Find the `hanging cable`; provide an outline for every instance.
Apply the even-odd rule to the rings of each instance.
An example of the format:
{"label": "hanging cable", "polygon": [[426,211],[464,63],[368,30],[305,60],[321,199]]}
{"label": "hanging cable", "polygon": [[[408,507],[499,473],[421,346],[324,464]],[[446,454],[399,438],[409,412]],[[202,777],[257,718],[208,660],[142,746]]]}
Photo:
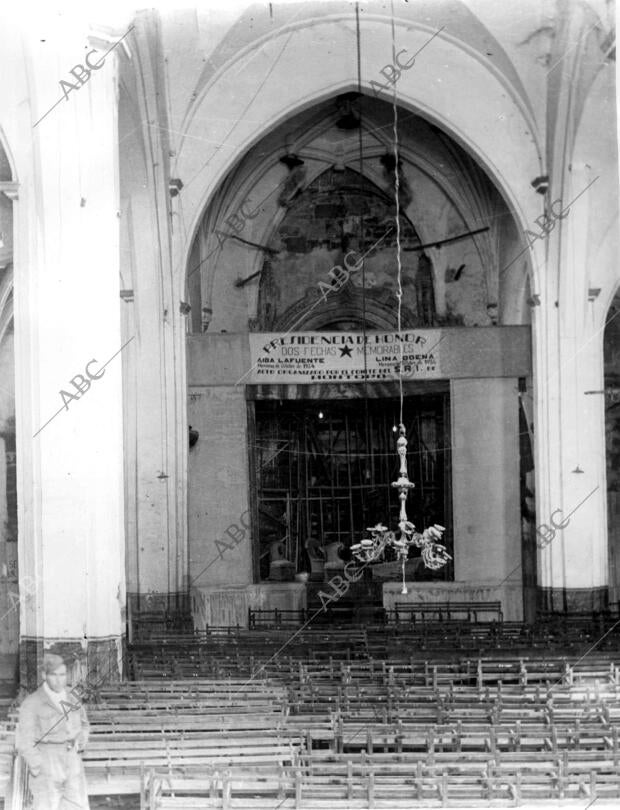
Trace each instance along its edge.
{"label": "hanging cable", "polygon": [[[365,424],[365,434],[366,448],[370,452],[371,442],[370,420],[368,406],[368,380],[367,357],[366,314],[366,264],[363,260],[361,269],[362,291],[362,325],[363,347],[364,382]],[[359,10],[359,3],[356,3],[356,17],[357,81],[358,93],[360,101],[359,114],[358,141],[360,185],[360,198],[363,197],[364,191],[363,129],[362,124],[362,105],[361,54],[361,36]],[[365,234],[364,223],[364,208],[360,204],[359,227],[359,254],[363,255],[365,248],[364,238]]]}
{"label": "hanging cable", "polygon": [[[400,236],[399,163],[397,96],[394,81],[393,106],[393,120],[395,175],[394,183],[395,195],[398,300],[397,317],[397,325],[400,348],[399,353],[400,357],[398,377],[399,381],[400,424],[398,429],[397,452],[399,459],[398,480],[391,484],[399,492],[400,509],[398,522],[399,534],[380,524],[370,529],[371,538],[366,538],[351,547],[352,554],[358,561],[368,564],[384,558],[385,552],[388,547],[394,551],[401,567],[401,594],[408,594],[406,579],[406,564],[411,546],[415,546],[420,549],[422,560],[427,569],[437,570],[446,564],[451,557],[444,546],[440,543],[445,528],[438,524],[428,527],[421,533],[417,532],[413,523],[407,517],[406,504],[408,492],[416,486],[409,480],[407,468],[407,446],[406,431],[403,422],[403,387],[402,368],[403,364],[402,331],[402,273]],[[391,0],[392,58],[396,65],[396,51],[393,0]],[[358,72],[359,70],[359,17],[356,13],[358,24]]]}
{"label": "hanging cable", "polygon": [[[357,82],[360,101],[358,136],[359,166],[360,182],[360,196],[363,196],[364,190],[363,134],[362,121],[362,106],[361,102],[362,94],[361,71],[361,38],[359,12],[359,3],[356,3],[356,37],[357,59]],[[366,291],[365,262],[363,262],[361,270],[362,274],[362,328],[364,340],[364,376],[366,382],[367,380],[367,361],[366,338]],[[363,208],[360,204],[359,227],[359,242],[360,254],[364,249],[364,215]]]}
{"label": "hanging cable", "polygon": [[[399,339],[399,363],[398,367],[399,391],[399,424],[403,425],[403,380],[402,376],[403,360],[403,346],[401,338],[402,328],[402,300],[403,296],[402,283],[400,214],[400,201],[399,196],[400,188],[399,165],[398,116],[396,81],[393,81],[393,124],[395,169],[394,170],[394,181],[396,225],[397,295],[398,304],[397,311],[397,328]],[[391,0],[391,23],[392,45],[392,64],[396,64],[396,48],[393,0]]]}
{"label": "hanging cable", "polygon": [[[364,190],[363,134],[362,121],[362,106],[361,102],[362,94],[361,71],[361,38],[359,12],[359,3],[356,3],[356,37],[357,59],[357,77],[358,93],[360,100],[359,116],[358,137],[359,166],[360,182],[360,196],[363,196]],[[364,376],[367,380],[366,324],[366,307],[365,294],[366,290],[365,269],[365,263],[362,263],[362,328],[364,339]],[[359,242],[360,254],[364,249],[364,228],[363,207],[360,205],[359,228]]]}
{"label": "hanging cable", "polygon": [[[398,288],[396,296],[398,300],[397,321],[399,349],[398,380],[400,415],[399,435],[396,446],[399,462],[398,480],[391,483],[397,489],[400,506],[398,521],[399,534],[378,523],[374,528],[369,529],[371,536],[352,546],[351,551],[355,559],[366,564],[385,558],[385,550],[391,547],[400,563],[402,584],[400,594],[407,594],[406,565],[411,546],[416,546],[420,549],[422,560],[427,569],[437,570],[446,564],[451,557],[440,542],[445,528],[437,523],[418,533],[414,525],[407,517],[407,493],[416,486],[409,480],[407,472],[407,441],[405,427],[403,423],[403,375],[402,308],[403,295],[400,232],[400,184],[398,152],[398,101],[395,81],[392,103],[394,118],[394,195],[396,203],[396,255]],[[396,65],[396,34],[394,24],[394,2],[391,0],[392,18],[392,63]],[[358,43],[358,85],[361,90],[359,39],[359,12],[356,4]],[[364,361],[366,358],[366,341],[364,336]],[[360,161],[361,157],[361,139],[360,135]]]}

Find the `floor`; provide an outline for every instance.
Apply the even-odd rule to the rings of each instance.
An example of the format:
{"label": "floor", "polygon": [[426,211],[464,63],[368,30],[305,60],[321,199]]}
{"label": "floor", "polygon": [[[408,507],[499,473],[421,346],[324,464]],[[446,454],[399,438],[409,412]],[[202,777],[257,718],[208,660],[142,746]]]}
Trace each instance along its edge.
{"label": "floor", "polygon": [[90,806],[90,810],[115,810],[140,810],[140,800],[139,795],[130,795],[126,796],[115,796],[111,797],[101,796],[90,797],[89,802]]}

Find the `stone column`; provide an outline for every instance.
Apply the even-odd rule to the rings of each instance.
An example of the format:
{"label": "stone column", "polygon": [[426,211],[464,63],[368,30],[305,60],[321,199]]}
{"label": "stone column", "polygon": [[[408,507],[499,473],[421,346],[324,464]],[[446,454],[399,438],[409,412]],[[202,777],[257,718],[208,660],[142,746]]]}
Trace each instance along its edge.
{"label": "stone column", "polygon": [[[536,496],[538,548],[539,607],[554,611],[590,611],[605,607],[608,597],[608,560],[605,491],[604,398],[585,393],[603,388],[602,331],[604,316],[600,301],[590,300],[589,287],[603,287],[605,278],[615,279],[617,272],[616,248],[607,254],[601,248],[611,221],[600,215],[617,205],[617,184],[607,180],[618,176],[613,146],[608,152],[594,133],[616,124],[612,114],[592,86],[590,48],[597,47],[591,9],[586,5],[569,4],[553,39],[552,64],[561,60],[561,68],[547,73],[549,99],[546,144],[549,191],[541,201],[541,214],[562,213],[537,244],[539,306],[534,308],[534,359]],[[531,223],[532,232],[539,233],[539,224]]]}
{"label": "stone column", "polygon": [[[603,372],[601,314],[596,311],[600,304],[588,300],[588,283],[596,271],[588,254],[589,211],[603,210],[612,203],[598,197],[596,184],[577,201],[574,210],[549,238],[546,273],[535,329],[535,348],[536,442],[539,608],[563,612],[598,610],[606,606],[608,595],[608,561],[605,488],[604,397],[586,394],[603,389]],[[572,181],[566,184],[565,198],[569,201],[588,185],[592,177],[574,165]]]}
{"label": "stone column", "polygon": [[[90,63],[100,63],[89,75],[71,67],[85,62],[88,31],[68,24],[51,29],[45,50],[24,31],[25,69],[31,76],[27,113],[19,115],[22,143],[18,161],[19,198],[16,204],[15,289],[17,441],[19,522],[20,614],[20,664],[22,684],[31,688],[37,683],[42,654],[47,648],[65,655],[74,682],[89,673],[91,678],[119,677],[124,629],[124,564],[121,346],[119,282],[116,64],[118,49],[101,60],[106,44],[91,45]],[[33,127],[58,98],[61,102]],[[74,89],[60,86],[60,79],[71,83]],[[133,351],[133,341],[124,351]]]}
{"label": "stone column", "polygon": [[[151,45],[161,34],[154,11],[137,14],[131,36],[132,61],[124,63],[120,109],[123,170],[121,180],[122,208],[121,213],[123,270],[134,289],[135,302],[125,304],[142,340],[135,342],[135,362],[126,364],[127,396],[131,409],[126,426],[128,449],[126,461],[128,510],[128,530],[132,536],[128,559],[128,597],[134,610],[186,611],[187,605],[187,478],[188,436],[185,367],[186,316],[182,304],[186,296],[182,285],[176,283],[169,242],[170,234],[183,220],[182,195],[170,196],[171,162],[179,126],[168,121],[166,109],[176,101],[167,98],[168,85],[164,78],[162,54]],[[184,268],[180,265],[175,271],[184,278]],[[169,86],[176,87],[174,75]]]}

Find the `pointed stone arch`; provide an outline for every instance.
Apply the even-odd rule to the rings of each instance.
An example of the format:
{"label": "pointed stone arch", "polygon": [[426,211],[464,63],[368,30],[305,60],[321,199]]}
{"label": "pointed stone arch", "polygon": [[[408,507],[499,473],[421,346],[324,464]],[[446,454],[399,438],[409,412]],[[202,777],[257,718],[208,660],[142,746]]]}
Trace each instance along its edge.
{"label": "pointed stone arch", "polygon": [[[235,59],[218,69],[217,81],[206,82],[185,123],[183,144],[175,161],[175,175],[188,180],[182,195],[187,228],[175,234],[173,246],[177,288],[182,298],[191,250],[204,212],[233,166],[267,134],[301,111],[309,109],[334,95],[358,90],[355,54],[354,30],[316,19],[311,26],[280,30],[265,38],[262,48],[278,57],[279,67],[270,78],[286,75],[288,61],[304,52],[304,71],[295,73],[295,82],[283,82],[278,91],[267,96],[260,84],[256,92],[251,89],[260,82],[249,54],[236,54]],[[531,117],[518,91],[506,83],[506,79],[486,69],[456,37],[447,36],[444,31],[433,40],[435,47],[424,51],[428,61],[401,75],[398,85],[398,102],[405,112],[420,115],[444,131],[469,152],[488,174],[506,201],[521,228],[525,230],[539,214],[539,202],[529,182],[541,173],[541,150],[531,134]],[[237,122],[234,146],[224,134],[205,143],[202,133],[203,121],[209,119],[209,110],[230,106],[229,85],[235,87],[234,102],[241,111],[259,97],[264,103],[259,121],[253,116],[241,116]],[[369,64],[383,65],[385,53],[391,52],[391,32],[389,18],[372,17],[363,23],[364,53]],[[397,19],[398,35],[421,47],[429,36],[428,31]],[[328,55],[311,44],[324,25],[334,39]],[[484,106],[467,104],[474,74]],[[445,72],[448,85],[439,96],[433,89],[432,76]],[[371,84],[381,76],[362,78],[362,91],[372,97],[376,95]],[[543,261],[543,253],[534,246],[531,252],[536,267]],[[498,121],[507,128],[505,140],[497,135]],[[443,68],[448,60],[454,68],[447,73]],[[513,146],[510,155],[504,147],[508,140]],[[206,147],[199,152],[195,147],[196,142]]]}

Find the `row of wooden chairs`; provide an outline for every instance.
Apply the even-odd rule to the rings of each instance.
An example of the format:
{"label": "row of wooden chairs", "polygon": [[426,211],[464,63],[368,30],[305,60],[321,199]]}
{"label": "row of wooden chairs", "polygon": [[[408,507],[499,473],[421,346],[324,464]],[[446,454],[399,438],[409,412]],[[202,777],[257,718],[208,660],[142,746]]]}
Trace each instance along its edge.
{"label": "row of wooden chairs", "polygon": [[[526,801],[616,802],[620,796],[620,755],[616,723],[620,718],[620,657],[608,652],[619,648],[617,633],[611,632],[593,653],[582,655],[602,634],[592,617],[575,628],[546,622],[535,628],[504,622],[469,623],[446,616],[441,624],[407,620],[378,627],[288,627],[290,616],[282,614],[272,627],[258,616],[252,629],[208,628],[204,633],[167,635],[155,644],[133,646],[134,673],[157,677],[129,687],[130,697],[102,689],[100,704],[90,712],[101,739],[100,756],[113,739],[125,739],[119,750],[135,749],[129,764],[107,763],[109,773],[137,774],[136,761],[141,760],[142,808],[152,810],[196,810],[200,808],[325,808],[516,806]],[[271,711],[262,703],[262,695],[271,695]]]}
{"label": "row of wooden chairs", "polygon": [[524,774],[521,764],[502,766],[478,762],[439,767],[407,762],[383,764],[367,760],[359,767],[349,759],[341,763],[313,763],[313,767],[298,768],[281,773],[218,771],[210,774],[187,776],[151,771],[144,784],[142,810],[193,810],[207,808],[273,810],[277,808],[297,808],[301,810],[332,810],[336,808],[411,808],[450,807],[519,806],[522,802],[550,799],[606,804],[617,801],[620,791],[617,771],[595,770],[589,762],[564,770],[560,762],[541,760],[534,769]]}
{"label": "row of wooden chairs", "polygon": [[[298,714],[288,704],[290,692],[269,681],[247,683],[247,695],[243,691],[243,680],[217,684],[212,681],[183,683],[155,682],[129,685],[126,697],[122,686],[101,690],[99,705],[88,707],[93,730],[93,745],[85,756],[91,791],[137,788],[141,770],[152,768],[172,774],[196,774],[202,768],[234,768],[246,782],[248,769],[258,768],[263,775],[281,767],[296,768],[309,756],[319,760],[333,756],[354,757],[363,754],[398,762],[401,757],[413,757],[425,767],[449,768],[464,756],[479,763],[491,763],[500,768],[517,761],[527,766],[545,751],[568,768],[573,761],[590,762],[592,770],[618,765],[618,736],[601,715],[600,705],[620,709],[620,696],[614,688],[596,697],[594,688],[589,691],[590,700],[575,700],[571,690],[552,695],[551,705],[545,690],[528,687],[513,687],[513,708],[507,718],[489,715],[488,706],[479,707],[481,691],[473,687],[457,687],[438,691],[427,687],[412,688],[407,701],[395,702],[393,718],[374,711],[384,703],[381,692],[361,696],[357,710],[341,711],[325,700],[318,713]],[[452,721],[438,724],[436,706],[441,705],[444,718]],[[301,796],[310,795],[313,782],[311,778]],[[494,694],[488,687],[482,692],[485,700]],[[263,707],[262,698],[273,698]]]}
{"label": "row of wooden chairs", "polygon": [[[149,790],[147,773],[203,779],[208,770],[219,775],[205,795],[197,794],[195,800],[245,807],[267,800],[257,785],[273,778],[270,786],[289,806],[310,807],[312,801],[333,807],[348,802],[385,804],[391,791],[396,801],[452,802],[458,796],[480,801],[491,780],[511,786],[513,802],[525,795],[510,775],[510,767],[526,775],[522,790],[536,792],[540,776],[539,796],[574,796],[578,780],[582,798],[592,795],[592,779],[605,793],[604,776],[618,777],[618,740],[614,725],[620,720],[620,688],[616,655],[548,655],[544,650],[531,650],[528,655],[456,656],[452,653],[418,657],[407,654],[374,658],[371,652],[374,634],[350,627],[309,629],[288,645],[290,634],[284,630],[214,635],[187,645],[182,636],[170,636],[164,644],[134,646],[137,661],[158,678],[100,688],[87,708],[94,732],[85,759],[91,794],[107,795],[142,790],[144,803],[180,797]],[[382,771],[405,762],[414,776],[403,795]],[[351,768],[365,757],[367,771],[321,783],[321,768]],[[243,794],[222,786],[225,772],[256,791]],[[201,665],[217,659],[222,667],[208,678],[199,678]],[[175,660],[188,676],[186,680],[171,679],[168,667]],[[465,787],[459,785],[460,768],[477,767],[477,774],[462,774]],[[395,633],[396,640],[407,639],[408,633]],[[434,778],[435,792],[424,791]]]}
{"label": "row of wooden chairs", "polygon": [[[403,621],[407,613],[415,619],[411,606],[405,606],[396,610],[401,620],[388,625],[345,625],[341,627],[326,627],[313,624],[299,611],[252,611],[252,629],[237,627],[208,627],[201,631],[186,630],[151,632],[148,637],[134,640],[134,648],[156,645],[178,646],[230,644],[245,649],[283,641],[285,637],[293,640],[295,646],[310,646],[319,651],[316,641],[320,637],[327,645],[340,638],[344,640],[346,648],[365,647],[377,658],[381,651],[397,650],[400,646],[413,645],[417,648],[444,650],[452,652],[456,649],[533,649],[572,648],[580,644],[597,643],[599,649],[618,649],[620,645],[620,625],[614,627],[616,620],[603,614],[586,620],[542,622],[531,625],[515,622],[469,622],[445,618],[442,622],[421,621]],[[299,624],[293,616],[299,617]]]}
{"label": "row of wooden chairs", "polygon": [[[400,624],[404,622],[419,624],[450,622],[457,620],[461,623],[502,624],[504,620],[502,604],[500,600],[467,601],[444,600],[432,602],[419,601],[411,602],[396,602],[392,609],[376,609],[375,614],[381,616],[381,624]],[[561,614],[546,612],[541,612],[537,618],[537,622],[528,629],[534,633],[543,629],[549,633],[562,627],[564,634],[569,627],[581,631],[593,627],[599,628],[606,623],[610,625],[619,618],[617,604],[613,609],[579,614]],[[278,608],[260,609],[248,608],[248,628],[253,629],[283,627],[298,627],[319,617],[324,611],[319,608],[282,609]],[[527,626],[513,621],[512,625]]]}
{"label": "row of wooden chairs", "polygon": [[[248,773],[267,775],[285,767],[290,777],[296,768],[303,778],[298,806],[304,806],[321,787],[311,772],[314,765],[323,770],[329,761],[345,767],[364,757],[387,767],[407,761],[413,772],[420,767],[445,775],[448,797],[455,789],[454,770],[464,761],[482,768],[537,770],[539,761],[551,761],[557,778],[580,766],[584,783],[589,785],[590,775],[618,771],[618,744],[612,714],[620,711],[620,695],[614,687],[565,686],[550,694],[540,687],[521,686],[499,689],[462,686],[440,687],[355,683],[349,678],[345,686],[356,698],[356,705],[340,706],[329,701],[331,685],[326,679],[315,684],[324,694],[313,712],[302,713],[289,705],[291,686],[269,680],[198,681],[174,682],[163,680],[104,687],[99,691],[98,702],[87,707],[94,734],[84,757],[91,793],[101,795],[146,790],[142,777],[150,769],[170,775],[198,776],[210,768],[222,772],[231,768],[245,783],[261,781],[258,777],[248,778]],[[488,703],[501,693],[506,704],[498,715]],[[350,788],[346,782],[329,794],[334,802]],[[551,774],[545,771],[541,795],[550,795]],[[386,695],[391,701],[392,715],[385,713]],[[363,782],[356,777],[351,784],[355,793]],[[481,796],[479,782],[471,795]],[[224,801],[218,788],[214,801]],[[293,802],[297,794],[284,794]],[[409,797],[417,795],[410,784]]]}
{"label": "row of wooden chairs", "polygon": [[132,662],[133,675],[141,680],[145,678],[192,678],[213,676],[221,679],[232,674],[238,675],[282,678],[288,681],[297,676],[302,681],[311,677],[321,677],[331,680],[347,671],[359,675],[364,672],[371,678],[402,679],[418,684],[435,685],[442,683],[455,683],[483,685],[496,682],[525,684],[546,682],[570,684],[597,680],[601,682],[620,683],[619,664],[608,656],[589,656],[583,659],[575,654],[571,655],[494,656],[451,658],[427,655],[413,659],[409,650],[407,656],[384,659],[369,656],[350,658],[330,652],[326,657],[292,655],[275,645],[263,651],[222,650],[202,645],[179,656],[178,650],[167,647],[159,647],[136,655]]}

